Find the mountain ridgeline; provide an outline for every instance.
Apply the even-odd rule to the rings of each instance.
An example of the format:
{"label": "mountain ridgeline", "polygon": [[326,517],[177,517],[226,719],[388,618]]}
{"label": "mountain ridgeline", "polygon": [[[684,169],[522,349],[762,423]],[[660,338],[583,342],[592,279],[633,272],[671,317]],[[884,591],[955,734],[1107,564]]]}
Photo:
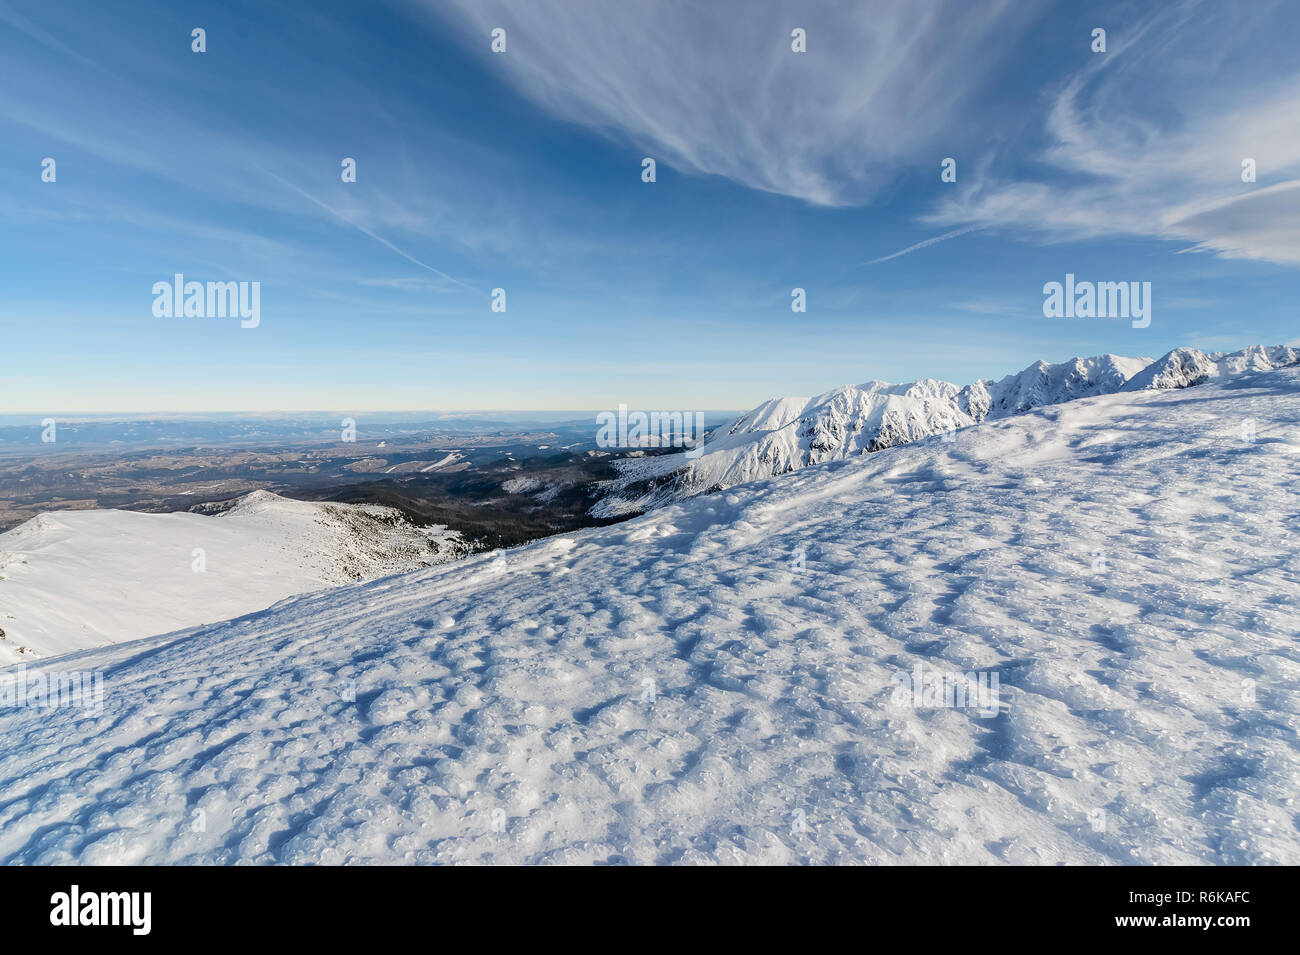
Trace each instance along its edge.
{"label": "mountain ridgeline", "polygon": [[1059,403],[1120,392],[1184,388],[1225,376],[1266,371],[1300,362],[1300,352],[1289,346],[1253,346],[1232,353],[1206,353],[1190,348],[1177,348],[1157,360],[1106,355],[1051,364],[1041,361],[998,381],[983,379],[962,387],[935,378],[894,385],[879,381],[841,387],[813,398],[773,398],[708,436],[698,457],[690,460],[684,453],[624,459],[614,463],[619,477],[605,485],[591,515],[608,518],[645,511],[700,494],[826,462],[906,444]]}

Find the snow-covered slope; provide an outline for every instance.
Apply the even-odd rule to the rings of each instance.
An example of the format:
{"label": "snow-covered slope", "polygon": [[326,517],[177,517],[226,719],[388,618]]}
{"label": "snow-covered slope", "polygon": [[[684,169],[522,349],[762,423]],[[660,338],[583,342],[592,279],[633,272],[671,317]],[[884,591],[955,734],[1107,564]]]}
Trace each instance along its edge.
{"label": "snow-covered slope", "polygon": [[1295,363],[1299,357],[1291,348],[1253,346],[1237,353],[1205,355],[1192,349],[1177,349],[1157,361],[1111,355],[1075,359],[1055,365],[1040,361],[999,381],[981,380],[964,387],[932,379],[892,386],[880,381],[839,388],[816,398],[774,398],[709,436],[695,457],[679,454],[631,458],[615,462],[621,476],[608,485],[590,512],[597,517],[611,517],[645,511],[671,502],[820,463],[872,452],[1038,408],[1127,389],[1186,387],[1216,376],[1266,370]]}
{"label": "snow-covered slope", "polygon": [[57,511],[43,514],[0,536],[0,664],[28,661],[80,649],[171,631],[258,610],[294,594],[405,571],[452,559],[467,550],[458,535],[442,527],[416,528],[385,506],[303,503],[258,490],[216,516],[188,513],[151,514],[114,510]]}
{"label": "snow-covered slope", "polygon": [[[1072,401],[926,440],[689,500],[634,520],[395,577],[295,598],[240,620],[60,658],[59,666],[103,674],[104,712],[0,708],[0,862],[449,862],[1300,863],[1297,602],[1300,597],[1300,369],[1282,369],[1174,392],[1153,389]],[[902,690],[919,666],[922,681],[953,671],[999,680],[993,707],[947,706]]]}

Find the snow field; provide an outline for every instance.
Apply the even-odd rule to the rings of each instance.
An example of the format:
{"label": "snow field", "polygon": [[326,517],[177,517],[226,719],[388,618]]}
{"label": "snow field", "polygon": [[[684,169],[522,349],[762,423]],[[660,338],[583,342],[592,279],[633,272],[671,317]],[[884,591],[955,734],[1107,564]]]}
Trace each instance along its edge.
{"label": "snow field", "polygon": [[[345,863],[1286,863],[1300,863],[1296,721],[1300,370],[1284,369],[1179,391],[1123,393],[1075,401],[919,442],[686,501],[628,522],[394,577],[295,598],[234,621],[59,658],[60,667],[102,670],[109,692],[102,716],[66,709],[0,709],[0,862]],[[998,715],[896,702],[896,679],[916,669],[998,674]],[[1254,440],[1241,439],[1243,420],[1255,421]]]}

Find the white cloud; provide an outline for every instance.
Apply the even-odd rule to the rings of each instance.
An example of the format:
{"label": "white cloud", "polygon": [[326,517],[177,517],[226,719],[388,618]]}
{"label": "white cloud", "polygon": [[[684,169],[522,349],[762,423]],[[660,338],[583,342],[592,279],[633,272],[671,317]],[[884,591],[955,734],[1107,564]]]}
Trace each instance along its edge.
{"label": "white cloud", "polygon": [[[1097,11],[1109,22],[1109,53],[1093,56],[1080,40],[1079,71],[1052,95],[1037,126],[1043,141],[1022,155],[1023,142],[991,147],[985,107],[1019,101],[1011,90],[990,88],[994,72],[1026,53],[1037,38],[1025,33],[1036,4],[955,0],[796,4],[772,0],[620,4],[555,0],[423,0],[461,30],[465,44],[523,94],[556,116],[603,132],[680,169],[724,176],[742,185],[826,205],[863,204],[900,177],[947,155],[967,155],[961,180],[922,221],[946,233],[901,251],[896,256],[978,227],[1054,242],[1119,235],[1170,239],[1219,256],[1300,264],[1300,92],[1300,78],[1285,34],[1294,14],[1286,5],[1260,0],[1246,8],[1191,0],[1163,5],[1138,22],[1127,22],[1129,7]],[[807,30],[808,53],[791,53],[790,30],[797,26]],[[1258,162],[1258,184],[1240,182],[1241,161],[1249,156]],[[507,29],[508,53],[489,52],[490,31]]]}
{"label": "white cloud", "polygon": [[871,260],[867,264],[873,264],[882,263],[899,257],[975,231],[979,227],[971,226],[950,231],[940,235],[923,240],[890,254]]}
{"label": "white cloud", "polygon": [[[1069,81],[1055,98],[1044,125],[1048,144],[1034,157],[1048,168],[1046,174],[1030,179],[999,175],[992,163],[922,219],[937,228],[982,227],[1058,241],[1114,235],[1151,237],[1192,244],[1185,251],[1209,252],[1224,257],[1300,265],[1300,125],[1300,73],[1292,62],[1286,69],[1248,70],[1251,52],[1263,55],[1273,48],[1258,19],[1241,24],[1232,18],[1193,21],[1187,12],[1198,3],[1168,8],[1133,31],[1129,41]],[[1258,182],[1242,183],[1242,161],[1255,159]],[[1210,63],[1206,49],[1217,51],[1217,60]]]}
{"label": "white cloud", "polygon": [[[976,4],[963,0],[876,0],[872,3],[688,2],[599,3],[568,0],[440,0],[430,8],[454,19],[466,41],[526,95],[560,118],[614,134],[661,160],[690,171],[724,176],[746,186],[830,206],[864,202],[922,156],[932,155],[936,170],[946,148],[977,120],[962,110],[1000,59],[1012,53],[1034,5],[1001,0]],[[503,55],[489,52],[489,32],[498,26],[507,30],[508,50]],[[791,52],[791,30],[806,29],[808,53]]]}

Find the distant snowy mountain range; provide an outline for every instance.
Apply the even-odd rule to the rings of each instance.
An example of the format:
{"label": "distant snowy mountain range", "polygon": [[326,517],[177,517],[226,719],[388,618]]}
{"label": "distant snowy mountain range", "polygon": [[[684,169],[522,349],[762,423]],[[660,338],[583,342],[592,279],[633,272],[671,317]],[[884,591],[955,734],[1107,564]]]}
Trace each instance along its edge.
{"label": "distant snowy mountain range", "polygon": [[381,506],[302,502],[258,490],[214,515],[195,513],[150,514],[111,509],[54,511],[41,515],[0,536],[0,665],[32,661],[66,652],[158,634],[260,610],[288,596],[425,567],[459,557],[469,550],[458,534],[441,527],[413,527],[398,511]]}
{"label": "distant snowy mountain range", "polygon": [[773,398],[706,438],[699,455],[689,459],[685,453],[625,459],[614,463],[621,476],[608,484],[591,512],[596,517],[615,517],[648,510],[700,494],[826,462],[909,443],[1062,402],[1120,392],[1190,387],[1217,378],[1293,365],[1300,361],[1300,352],[1289,346],[1254,346],[1231,353],[1204,353],[1192,348],[1177,348],[1157,360],[1106,355],[1052,364],[1040,361],[999,381],[984,379],[962,387],[935,378],[894,385],[879,381],[841,387],[813,398]]}

